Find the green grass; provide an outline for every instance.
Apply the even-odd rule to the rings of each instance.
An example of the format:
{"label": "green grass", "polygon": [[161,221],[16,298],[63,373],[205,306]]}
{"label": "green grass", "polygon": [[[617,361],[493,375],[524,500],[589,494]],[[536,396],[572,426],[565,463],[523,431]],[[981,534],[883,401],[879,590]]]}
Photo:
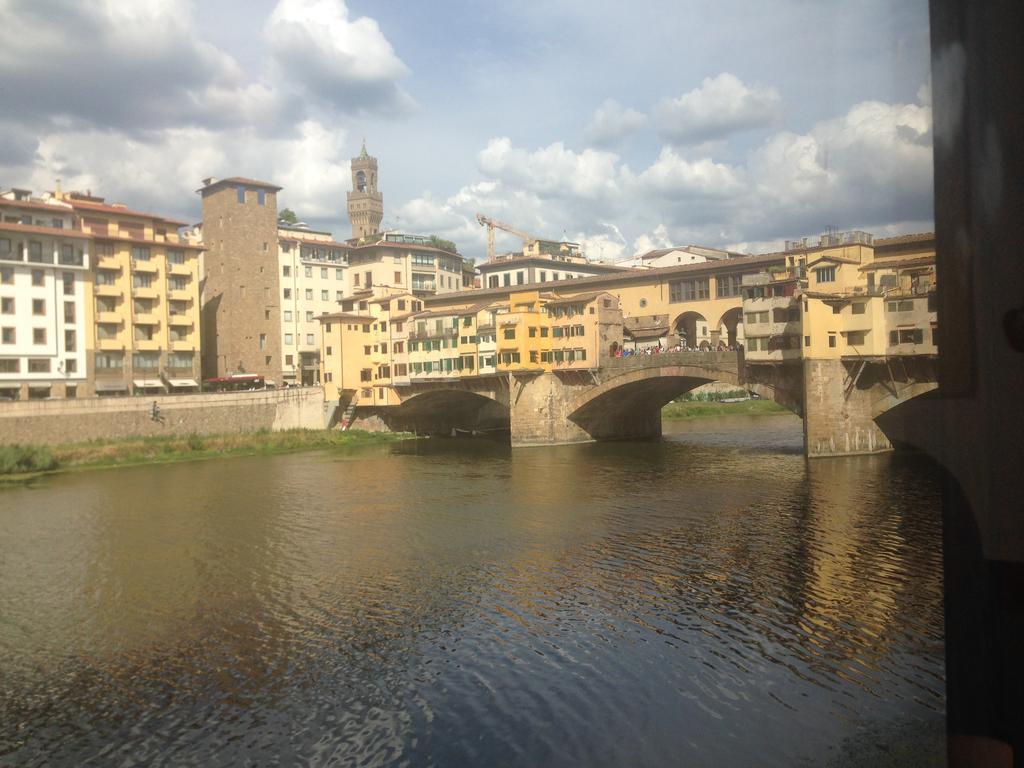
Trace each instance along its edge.
{"label": "green grass", "polygon": [[26,446],[15,444],[11,445],[0,446],[0,475],[10,475],[49,471],[57,468],[57,462],[49,448],[38,446]]}
{"label": "green grass", "polygon": [[774,415],[790,413],[791,412],[771,400],[749,400],[733,403],[724,403],[712,401],[688,400],[679,400],[668,403],[662,410],[662,416],[666,419],[685,419],[712,416],[739,415]]}
{"label": "green grass", "polygon": [[203,436],[196,435],[148,437],[92,441],[43,447],[14,445],[0,447],[0,478],[21,479],[52,471],[173,462],[246,455],[267,455],[312,450],[336,449],[380,444],[406,438],[403,433],[374,433],[358,431],[318,430],[297,429],[277,432],[262,430],[250,433]]}

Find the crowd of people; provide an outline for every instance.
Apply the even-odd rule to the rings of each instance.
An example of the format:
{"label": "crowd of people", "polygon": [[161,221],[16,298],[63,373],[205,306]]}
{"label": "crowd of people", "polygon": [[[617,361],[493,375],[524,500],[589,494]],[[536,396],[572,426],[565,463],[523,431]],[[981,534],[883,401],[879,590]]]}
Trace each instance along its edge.
{"label": "crowd of people", "polygon": [[655,346],[631,349],[627,348],[617,348],[613,355],[618,358],[625,357],[655,355],[664,353],[687,352],[734,352],[740,349],[740,345],[730,345],[720,341],[716,347],[705,341],[697,347],[690,346],[685,343],[670,346],[659,344]]}

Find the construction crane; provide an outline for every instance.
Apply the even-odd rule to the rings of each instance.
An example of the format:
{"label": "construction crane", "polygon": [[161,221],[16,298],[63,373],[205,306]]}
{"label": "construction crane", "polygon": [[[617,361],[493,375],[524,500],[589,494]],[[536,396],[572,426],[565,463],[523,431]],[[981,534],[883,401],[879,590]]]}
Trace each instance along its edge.
{"label": "construction crane", "polygon": [[487,255],[488,261],[493,260],[494,256],[494,229],[501,229],[523,239],[525,245],[538,240],[536,237],[517,229],[503,222],[485,216],[477,212],[476,219],[481,226],[487,227]]}

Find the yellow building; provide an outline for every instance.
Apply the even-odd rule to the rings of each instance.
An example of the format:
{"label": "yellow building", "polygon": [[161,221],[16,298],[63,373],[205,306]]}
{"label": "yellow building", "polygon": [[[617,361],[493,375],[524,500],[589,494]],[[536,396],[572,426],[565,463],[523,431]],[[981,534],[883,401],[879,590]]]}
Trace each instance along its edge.
{"label": "yellow building", "polygon": [[0,284],[7,284],[9,272],[11,295],[0,289],[0,315],[11,315],[10,334],[4,317],[0,318],[3,339],[10,337],[12,344],[0,343],[0,388],[8,396],[53,397],[85,397],[94,395],[196,391],[199,387],[199,358],[198,255],[202,249],[178,236],[179,221],[106,203],[102,197],[58,190],[33,199],[26,190],[13,190],[0,196],[5,232],[0,234],[0,260],[19,263],[0,272]]}
{"label": "yellow building", "polygon": [[893,356],[928,356],[937,354],[937,319],[935,309],[935,269],[934,234],[925,234],[876,239],[864,231],[825,235],[817,246],[804,246],[785,253],[787,266],[744,278],[743,314],[746,358],[753,362],[773,362],[798,358],[830,359],[881,358]]}
{"label": "yellow building", "polygon": [[176,230],[186,223],[105,203],[103,198],[71,193],[58,197],[69,204],[79,218],[81,229],[92,238],[94,263],[93,300],[90,304],[93,333],[88,373],[97,394],[137,394],[180,391],[198,391],[200,375],[199,257],[202,247],[183,241]]}

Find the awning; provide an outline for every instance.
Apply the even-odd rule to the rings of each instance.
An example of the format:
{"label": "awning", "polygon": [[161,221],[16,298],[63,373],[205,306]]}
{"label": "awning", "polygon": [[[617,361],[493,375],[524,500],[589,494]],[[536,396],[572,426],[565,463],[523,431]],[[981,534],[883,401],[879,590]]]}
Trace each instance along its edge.
{"label": "awning", "polygon": [[121,381],[105,381],[97,380],[95,383],[95,390],[98,392],[123,392],[128,390],[127,384]]}
{"label": "awning", "polygon": [[192,379],[175,379],[168,379],[169,384],[173,387],[179,388],[192,387],[199,387],[198,382]]}
{"label": "awning", "polygon": [[138,388],[163,388],[163,382],[158,379],[135,379],[133,382],[134,386]]}

